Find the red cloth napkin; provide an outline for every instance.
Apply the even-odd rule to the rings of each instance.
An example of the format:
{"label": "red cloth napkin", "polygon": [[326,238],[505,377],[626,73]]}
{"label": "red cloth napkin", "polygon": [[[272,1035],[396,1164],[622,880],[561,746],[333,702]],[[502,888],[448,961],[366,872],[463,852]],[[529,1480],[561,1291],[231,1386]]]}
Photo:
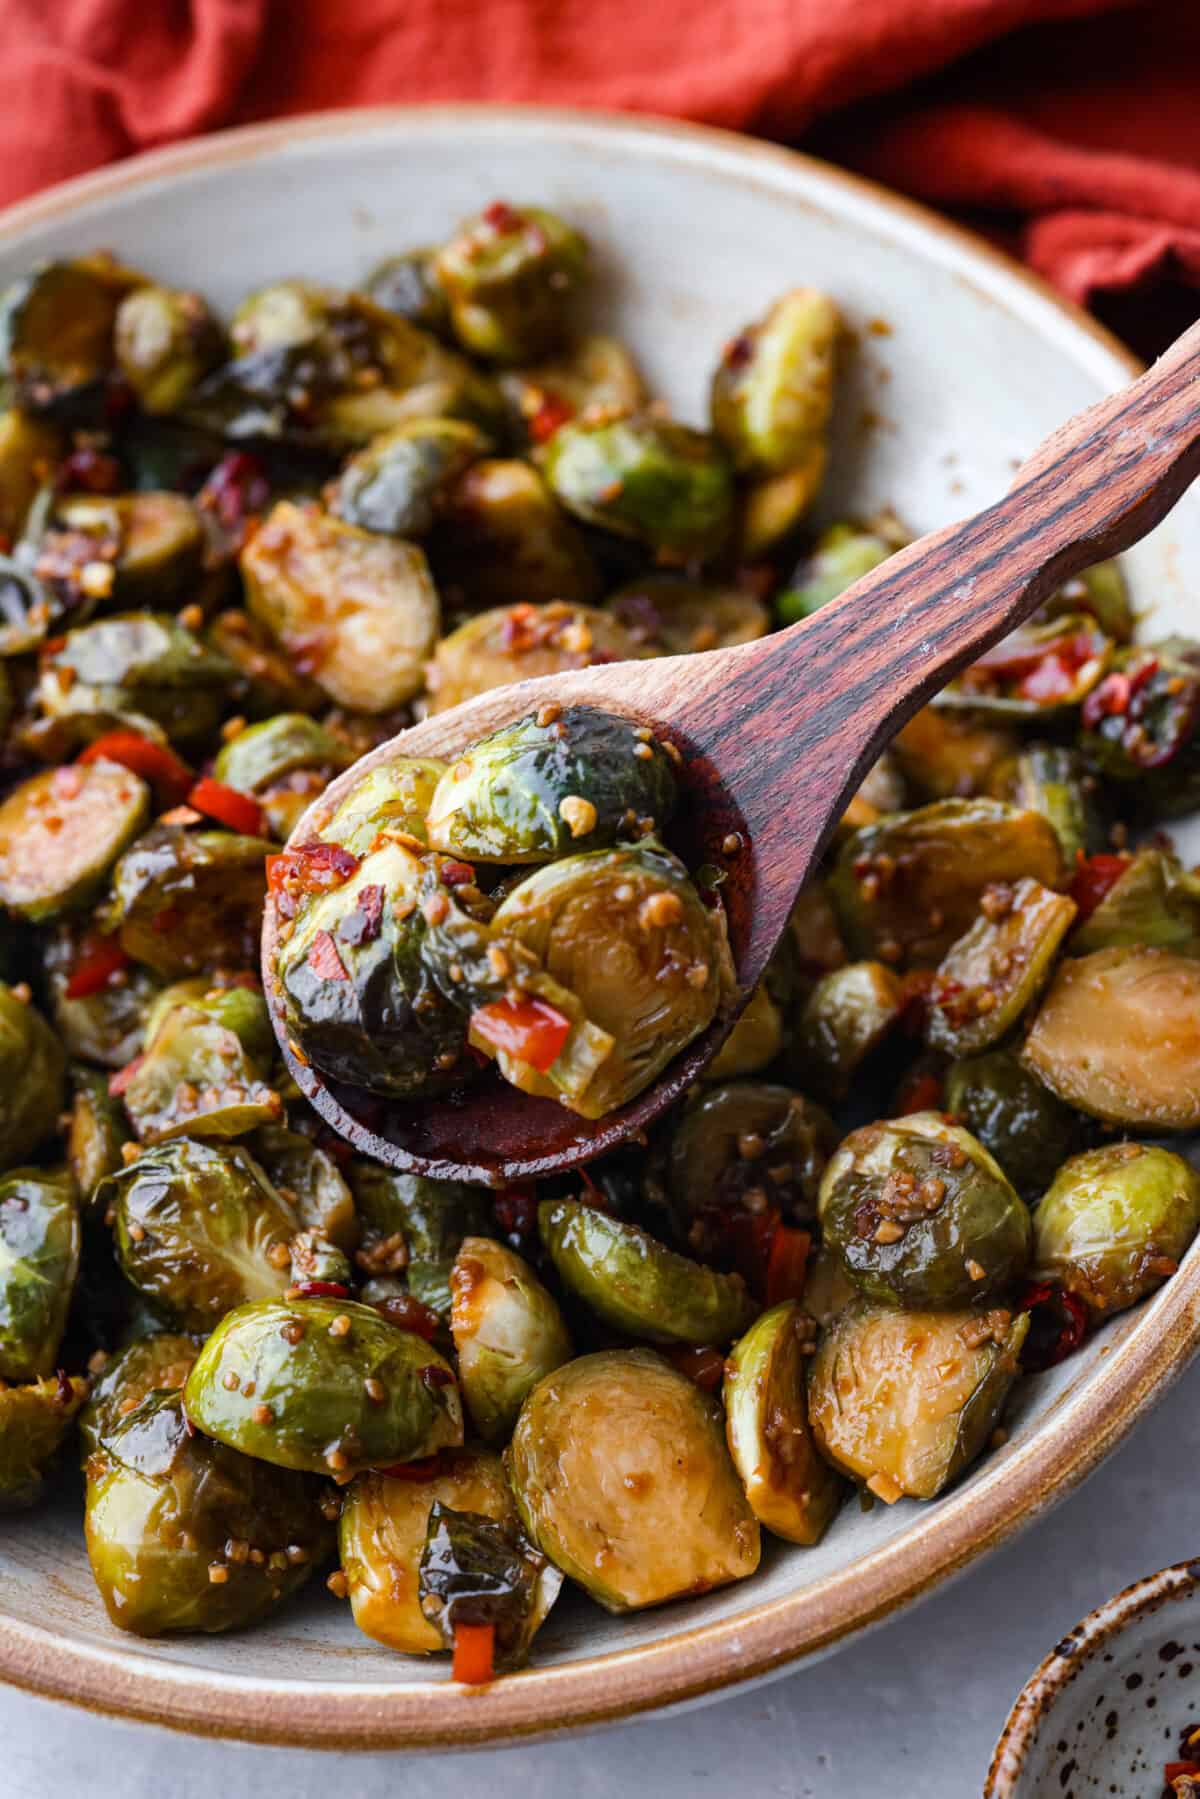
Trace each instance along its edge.
{"label": "red cloth napkin", "polygon": [[434,99],[540,100],[670,113],[816,145],[919,197],[992,221],[1047,276],[1078,300],[1159,278],[1200,286],[1200,0],[797,0],[380,0],[2,0],[0,23],[0,202],[123,155],[226,124],[329,106]]}

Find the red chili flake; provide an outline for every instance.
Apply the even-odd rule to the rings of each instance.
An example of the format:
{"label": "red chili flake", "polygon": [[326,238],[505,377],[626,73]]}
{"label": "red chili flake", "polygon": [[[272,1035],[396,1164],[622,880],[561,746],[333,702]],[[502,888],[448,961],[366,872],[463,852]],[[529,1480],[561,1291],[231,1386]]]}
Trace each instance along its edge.
{"label": "red chili flake", "polygon": [[355,947],[374,941],[379,937],[381,929],[385,890],[381,884],[369,884],[359,890],[356,908],[341,921],[338,931],[338,938]]}
{"label": "red chili flake", "polygon": [[722,1352],[714,1347],[695,1347],[683,1345],[664,1349],[660,1351],[673,1366],[703,1390],[711,1392],[721,1385],[724,1374],[725,1359]]}
{"label": "red chili flake", "polygon": [[129,959],[116,938],[88,933],[81,944],[79,954],[65,988],[66,999],[73,1000],[89,997],[105,989],[114,974],[128,966]]}
{"label": "red chili flake", "polygon": [[314,839],[265,859],[268,887],[282,916],[294,917],[297,897],[302,894],[330,891],[340,886],[355,873],[360,865],[359,859],[342,846]]}
{"label": "red chili flake", "polygon": [[436,1390],[454,1383],[454,1377],[450,1370],[435,1364],[428,1364],[419,1371],[419,1377],[423,1385],[429,1390]]}
{"label": "red chili flake", "polygon": [[318,1297],[330,1297],[340,1299],[348,1299],[350,1290],[344,1283],[324,1280],[311,1280],[295,1284],[294,1291],[297,1297],[305,1298]]}
{"label": "red chili flake", "polygon": [[440,1451],[433,1455],[406,1463],[393,1464],[377,1468],[376,1472],[391,1478],[413,1481],[425,1481],[434,1479],[444,1471],[445,1459]]}
{"label": "red chili flake", "polygon": [[64,459],[56,474],[54,484],[56,492],[87,492],[97,494],[117,494],[123,485],[120,465],[115,457],[92,448],[82,448],[74,451]]}
{"label": "red chili flake", "polygon": [[211,471],[197,496],[197,504],[214,518],[231,540],[229,549],[234,552],[241,549],[255,519],[269,504],[271,493],[269,480],[264,466],[258,457],[247,451],[235,451],[225,456]]}
{"label": "red chili flake", "polygon": [[1030,1328],[1020,1355],[1021,1366],[1027,1372],[1040,1372],[1060,1363],[1077,1350],[1083,1341],[1087,1330],[1087,1311],[1081,1300],[1061,1288],[1044,1282],[1028,1285],[1017,1308],[1031,1314]]}
{"label": "red chili flake", "polygon": [[1076,869],[1070,889],[1070,897],[1077,903],[1079,923],[1089,918],[1120,880],[1132,863],[1132,856],[1125,854],[1111,854],[1103,853],[1087,857],[1081,851],[1077,853]]}
{"label": "red chili flake", "polygon": [[468,863],[451,859],[442,863],[439,877],[443,885],[451,887],[472,883],[475,879],[475,869]]}
{"label": "red chili flake", "polygon": [[485,223],[499,234],[520,229],[523,223],[521,215],[505,200],[498,200],[489,204],[484,210],[482,216]]}
{"label": "red chili flake", "polygon": [[325,980],[346,981],[349,976],[340,956],[336,943],[328,930],[319,930],[309,948],[306,960],[308,966],[318,978]]}
{"label": "red chili flake", "polygon": [[108,1083],[108,1092],[111,1097],[121,1097],[125,1091],[145,1059],[144,1055],[138,1055],[118,1071],[111,1076]]}
{"label": "red chili flake", "polygon": [[442,1322],[438,1313],[411,1294],[396,1294],[374,1302],[374,1308],[389,1322],[430,1342],[438,1335]]}
{"label": "red chili flake", "polygon": [[532,1188],[520,1186],[510,1186],[497,1193],[493,1200],[493,1211],[496,1223],[506,1237],[520,1240],[530,1238],[537,1229],[538,1201],[536,1194]]}
{"label": "red chili flake", "polygon": [[1113,673],[1106,676],[1085,699],[1081,714],[1083,725],[1090,730],[1096,729],[1105,717],[1125,715],[1128,711],[1132,690],[1130,678],[1122,673]]}
{"label": "red chili flake", "polygon": [[574,409],[561,397],[550,392],[544,392],[536,409],[528,420],[528,429],[531,440],[538,444],[544,444],[564,425],[570,422],[574,415]]}
{"label": "red chili flake", "polygon": [[745,367],[752,359],[754,350],[754,342],[751,334],[743,332],[728,341],[724,347],[721,359],[725,367],[735,370]]}

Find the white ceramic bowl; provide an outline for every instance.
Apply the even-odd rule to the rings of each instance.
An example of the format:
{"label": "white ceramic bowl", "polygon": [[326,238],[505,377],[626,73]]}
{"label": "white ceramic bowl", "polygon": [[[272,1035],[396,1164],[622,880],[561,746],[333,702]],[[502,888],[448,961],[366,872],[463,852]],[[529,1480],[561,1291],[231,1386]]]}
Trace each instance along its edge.
{"label": "white ceramic bowl", "polygon": [[[685,419],[702,417],[709,372],[721,343],[787,285],[810,281],[834,293],[859,338],[843,394],[825,514],[889,505],[923,531],[999,496],[1019,459],[1066,416],[1130,378],[1132,361],[1105,333],[986,247],[902,201],[807,159],[718,133],[639,120],[516,109],[434,108],[298,120],[206,140],[86,178],[0,217],[0,282],[45,255],[104,245],[170,281],[198,287],[226,309],[251,287],[290,274],[350,284],[386,252],[439,238],[455,218],[499,195],[558,207],[586,229],[597,251],[596,316],[630,342],[654,387]],[[84,1561],[78,1500],[4,1524],[0,1540],[0,1675],[43,1692],[208,1733],[327,1745],[459,1744],[532,1735],[692,1700],[833,1649],[994,1547],[1079,1482],[1187,1361],[1200,1333],[1200,1260],[1197,1251],[1153,1302],[1117,1320],[1069,1364],[1020,1388],[1010,1440],[939,1504],[845,1511],[818,1549],[769,1546],[756,1579],[690,1603],[614,1620],[578,1596],[559,1606],[538,1640],[533,1667],[480,1693],[453,1687],[442,1663],[400,1659],[368,1641],[319,1586],[266,1626],[231,1637],[137,1642],[108,1626]],[[1200,576],[1200,507],[1187,502],[1128,559],[1136,596],[1162,628],[1193,629]]]}

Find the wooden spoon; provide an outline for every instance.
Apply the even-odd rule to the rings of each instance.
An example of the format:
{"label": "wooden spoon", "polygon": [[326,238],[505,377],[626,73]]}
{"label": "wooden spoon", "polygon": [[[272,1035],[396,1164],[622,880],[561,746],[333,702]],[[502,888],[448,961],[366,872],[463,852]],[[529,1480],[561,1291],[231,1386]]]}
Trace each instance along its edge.
{"label": "wooden spoon", "polygon": [[[1028,616],[1066,579],[1133,544],[1159,522],[1200,471],[1200,328],[1197,324],[1129,388],[1088,408],[1051,436],[1022,468],[1007,496],[970,519],[920,538],[801,624],[747,644],[711,653],[588,667],[494,690],[402,732],[342,774],[297,825],[292,842],[305,842],[368,770],[401,754],[453,758],[475,739],[547,703],[589,704],[635,719],[677,744],[686,759],[675,841],[690,867],[719,863],[742,1004],[765,969],[801,887],[817,863],[846,804],[886,743],[942,685]],[[416,1102],[391,1101],[323,1078],[289,1048],[272,974],[278,920],[268,903],[263,936],[264,983],[289,1071],[321,1116],[359,1151],[399,1169],[497,1186],[576,1165],[636,1135],[695,1080],[727,1034],[736,1012],[724,1016],[672,1063],[657,1083],[621,1110],[591,1123],[549,1100],[526,1096],[489,1071],[460,1095]]]}

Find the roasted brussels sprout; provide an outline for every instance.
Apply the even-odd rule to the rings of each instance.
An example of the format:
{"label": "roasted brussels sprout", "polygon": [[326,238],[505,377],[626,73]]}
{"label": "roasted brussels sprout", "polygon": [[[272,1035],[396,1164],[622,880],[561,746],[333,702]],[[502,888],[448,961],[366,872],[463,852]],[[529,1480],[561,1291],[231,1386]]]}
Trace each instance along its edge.
{"label": "roasted brussels sprout", "polygon": [[27,1508],[39,1500],[46,1477],[72,1421],[88,1393],[87,1381],[80,1377],[61,1374],[28,1384],[10,1385],[0,1380],[0,1512]]}
{"label": "roasted brussels sprout", "polygon": [[457,1510],[435,1500],[429,1516],[428,1532],[419,1567],[419,1591],[422,1614],[438,1630],[445,1648],[456,1648],[459,1629],[486,1624],[493,1633],[490,1676],[523,1666],[533,1637],[561,1588],[563,1576],[526,1538],[517,1524],[507,1525],[486,1515]]}
{"label": "roasted brussels sprout", "polygon": [[199,294],[148,283],[123,298],[114,320],[114,348],[118,370],[137,396],[143,410],[153,415],[176,412],[195,385],[221,359],[224,348],[221,330]]}
{"label": "roasted brussels sprout", "polygon": [[1021,719],[1037,719],[1080,705],[1102,677],[1112,657],[1113,644],[1088,615],[1068,615],[1045,622],[1024,624],[989,650],[938,694],[934,703],[938,707],[963,707],[976,712],[1006,714]]}
{"label": "roasted brussels sprout", "polygon": [[406,833],[420,844],[427,843],[426,817],[436,789],[448,765],[433,759],[402,757],[370,770],[355,786],[320,830],[322,839],[342,846],[360,858],[368,853],[384,830]]}
{"label": "roasted brussels sprout", "polygon": [[783,474],[823,454],[832,404],[835,350],[840,323],[836,307],[828,297],[812,288],[797,288],[778,298],[761,321],[744,328],[726,347],[711,386],[712,428],[728,449],[740,471],[755,474]]}
{"label": "roasted brussels sprout", "polygon": [[145,1637],[176,1631],[218,1631],[243,1626],[266,1614],[303,1584],[329,1549],[333,1533],[323,1514],[318,1483],[251,1459],[192,1430],[177,1392],[153,1392],[104,1438],[103,1448],[89,1462],[85,1519],[87,1549],[92,1571],[112,1624]]}
{"label": "roasted brussels sprout", "polygon": [[924,1112],[853,1131],[832,1156],[822,1179],[819,1210],[823,1241],[839,1253],[853,1282],[871,1299],[912,1308],[947,1309],[963,1306],[1007,1287],[1026,1272],[1032,1240],[1029,1212],[990,1153],[966,1131],[933,1112]]}
{"label": "roasted brussels sprout", "polygon": [[858,1304],[838,1314],[824,1331],[808,1375],[809,1422],[818,1446],[826,1457],[889,1505],[901,1497],[933,1499],[979,1455],[993,1431],[1018,1370],[1018,1355],[1029,1327],[1028,1313],[1013,1317],[1009,1312],[918,1312]]}
{"label": "roasted brussels sprout", "polygon": [[[198,509],[186,496],[166,490],[137,492],[120,495],[67,494],[53,499],[44,532],[38,542],[34,571],[55,596],[61,609],[87,613],[103,600],[127,607],[165,607],[185,598],[201,578],[205,546],[203,523]],[[177,645],[172,653],[177,662],[181,655]],[[170,685],[171,672],[163,678]]]}
{"label": "roasted brussels sprout", "polygon": [[678,1236],[706,1260],[719,1259],[729,1217],[740,1210],[778,1211],[785,1219],[804,1222],[815,1218],[820,1178],[839,1137],[830,1117],[818,1106],[784,1086],[742,1080],[713,1087],[689,1101],[676,1122],[664,1163],[664,1189]]}
{"label": "roasted brussels sprout", "polygon": [[231,1138],[283,1118],[283,1101],[262,1078],[270,1060],[259,1055],[263,1030],[270,1034],[269,1016],[260,994],[240,986],[173,998],[173,988],[158,998],[148,1021],[146,1050],[122,1090],[125,1107],[139,1141],[148,1144],[179,1136]]}
{"label": "roasted brussels sprout", "polygon": [[352,1254],[359,1242],[359,1225],[353,1194],[333,1156],[306,1135],[277,1124],[268,1124],[258,1130],[249,1146],[254,1158],[286,1204],[292,1208],[304,1229],[314,1230],[347,1254]]}
{"label": "roasted brussels sprout", "polygon": [[754,1573],[760,1556],[759,1529],[724,1443],[719,1405],[650,1350],[637,1349],[585,1355],[540,1382],[524,1403],[505,1462],[524,1527],[536,1545],[607,1610],[622,1613],[708,1590]]}
{"label": "roasted brussels sprout", "polygon": [[350,765],[355,756],[347,744],[305,713],[280,713],[237,732],[224,744],[215,761],[213,771],[217,779],[239,791],[266,796],[290,775],[303,770],[318,770],[327,776]]}
{"label": "roasted brussels sprout", "polygon": [[65,1057],[61,1045],[39,1012],[13,989],[0,982],[0,1160],[8,1165],[33,1151],[54,1131],[64,1100]]}
{"label": "roasted brussels sprout", "polygon": [[605,605],[643,648],[667,654],[697,653],[756,640],[766,634],[771,620],[767,608],[754,592],[736,585],[706,584],[677,573],[654,571],[627,583],[607,598]]}
{"label": "roasted brussels sprout", "polygon": [[336,1299],[310,1298],[291,1301],[265,1300],[229,1312],[206,1342],[185,1384],[186,1414],[200,1430],[235,1449],[277,1465],[347,1478],[362,1469],[409,1462],[462,1443],[463,1425],[458,1391],[451,1368],[426,1341],[385,1321],[373,1307]]}
{"label": "roasted brussels sprout", "polygon": [[900,981],[883,963],[867,961],[847,965],[820,977],[805,1002],[797,1033],[796,1062],[804,1081],[811,1081],[824,1098],[841,1099],[848,1094],[857,1071],[891,1031],[901,1015],[903,1001]]}
{"label": "roasted brussels sprout", "polygon": [[65,766],[39,773],[13,790],[0,804],[0,900],[12,910],[37,923],[85,905],[96,895],[113,863],[147,823],[151,799],[144,781],[115,763],[99,761],[86,766]]}
{"label": "roasted brussels sprout", "polygon": [[142,279],[101,253],[69,260],[44,262],[8,287],[0,299],[0,354],[9,393],[24,410],[82,422],[97,412],[102,386],[112,367],[114,322],[122,298]]}
{"label": "roasted brussels sprout", "polygon": [[0,1179],[0,1381],[35,1381],[49,1375],[55,1364],[79,1265],[80,1223],[73,1181],[68,1172],[29,1167],[13,1169]]}
{"label": "roasted brussels sprout", "polygon": [[500,363],[520,364],[554,349],[565,335],[570,299],[583,283],[587,272],[587,244],[583,237],[556,214],[541,207],[514,207],[500,200],[461,225],[456,235],[437,252],[433,264],[434,278],[446,298],[455,335],[468,352]]}
{"label": "roasted brussels sprout", "polygon": [[952,1064],[944,1076],[944,1101],[947,1112],[967,1129],[993,1156],[1018,1191],[1029,1200],[1042,1194],[1066,1156],[1082,1146],[1083,1120],[1036,1079],[1012,1050],[999,1049]]}
{"label": "roasted brussels sprout", "polygon": [[740,1278],[720,1273],[671,1251],[631,1223],[575,1201],[546,1200],[539,1207],[539,1233],[561,1282],[608,1326],[644,1340],[663,1343],[721,1344],[730,1340],[747,1327],[754,1309]]}
{"label": "roasted brussels sprout", "polygon": [[1087,773],[1079,753],[1065,746],[1034,742],[995,769],[989,785],[993,796],[1025,809],[1041,813],[1055,828],[1066,864],[1071,867],[1080,853],[1086,855],[1100,848],[1104,833],[1094,792],[1095,782]]}
{"label": "roasted brussels sprout", "polygon": [[460,419],[414,419],[375,439],[345,464],[329,495],[330,510],[342,521],[367,531],[402,537],[424,537],[447,507],[449,495],[465,471],[487,454],[491,446],[488,437],[476,426]]}
{"label": "roasted brussels sprout", "polygon": [[1036,1015],[1022,1054],[1026,1065],[1060,1100],[1110,1124],[1173,1131],[1200,1127],[1200,962],[1163,949],[1118,946],[1063,963]]}
{"label": "roasted brussels sprout", "polygon": [[359,1263],[372,1274],[404,1271],[409,1291],[448,1321],[451,1308],[450,1276],[456,1254],[465,1238],[489,1235],[493,1229],[487,1192],[461,1183],[437,1181],[357,1159],[349,1165],[348,1174],[365,1237]]}
{"label": "roasted brussels sprout", "polygon": [[552,360],[501,375],[499,385],[512,411],[517,436],[535,447],[547,441],[557,429],[574,417],[625,414],[646,404],[646,390],[633,358],[623,344],[610,336],[584,335]]}
{"label": "roasted brussels sprout", "polygon": [[295,1214],[270,1185],[261,1169],[242,1148],[181,1137],[145,1150],[136,1160],[102,1184],[95,1204],[104,1211],[111,1208],[118,1260],[126,1277],[161,1317],[184,1329],[203,1331],[243,1302],[282,1293],[290,1283],[287,1245],[300,1226]]}
{"label": "roasted brussels sprout", "polygon": [[180,1392],[200,1346],[201,1338],[181,1333],[160,1332],[138,1338],[109,1359],[94,1381],[79,1420],[79,1430],[84,1462],[120,1428],[125,1418],[153,1392]]}
{"label": "roasted brussels sprout", "polygon": [[326,693],[339,704],[367,713],[387,712],[414,695],[423,683],[424,663],[435,647],[439,622],[438,598],[422,551],[411,543],[359,530],[312,506],[280,501],[241,554],[248,607],[293,657],[300,657]]}
{"label": "roasted brussels sprout", "polygon": [[571,1358],[571,1343],[558,1306],[521,1256],[486,1237],[467,1237],[458,1250],[450,1278],[452,1298],[451,1324],[463,1397],[469,1415],[486,1442],[507,1440],[527,1393],[542,1379]]}
{"label": "roasted brussels sprout", "polygon": [[219,721],[232,671],[230,665],[169,615],[147,612],[116,615],[69,632],[61,646],[43,660],[38,692],[44,712],[55,718],[93,718],[92,734],[98,736],[122,721],[136,728],[145,719],[181,745],[210,735]]}
{"label": "roasted brussels sprout", "polygon": [[266,878],[264,858],[275,850],[272,842],[222,831],[194,830],[159,823],[135,842],[120,859],[113,872],[110,898],[102,918],[105,928],[116,931],[126,955],[171,978],[215,967],[251,967],[257,960]]}
{"label": "roasted brussels sprout", "polygon": [[85,1211],[91,1211],[91,1201],[100,1182],[122,1166],[122,1147],[130,1138],[121,1100],[109,1094],[107,1076],[76,1063],[70,1070],[73,1100],[66,1150],[67,1161]]}
{"label": "roasted brussels sprout", "polygon": [[546,446],[544,465],[547,481],[560,502],[577,517],[622,536],[633,538],[665,560],[685,561],[710,555],[722,547],[731,531],[734,499],[731,471],[723,451],[711,436],[648,412],[639,412],[622,418],[565,425]]}
{"label": "roasted brussels sprout", "polygon": [[843,930],[856,953],[886,960],[938,961],[974,921],[985,888],[1027,877],[1053,889],[1067,884],[1058,839],[1051,825],[1038,813],[1022,811],[995,800],[946,800],[912,812],[895,814],[854,833],[842,847],[829,885]]}
{"label": "roasted brussels sprout", "polygon": [[983,890],[980,916],[941,961],[930,994],[927,1040],[933,1047],[958,1057],[976,1054],[1005,1037],[1034,1002],[1049,979],[1055,957],[1077,913],[1074,900],[1024,878],[1014,885],[998,884]]}
{"label": "roasted brussels sprout", "polygon": [[673,811],[676,794],[671,758],[649,730],[592,707],[551,708],[555,716],[530,715],[474,743],[444,774],[429,805],[427,824],[430,845],[451,855],[508,865],[552,861],[581,843],[588,850],[607,848],[621,836],[659,834]]}
{"label": "roasted brussels sprout", "polygon": [[1068,946],[1068,953],[1077,956],[1108,948],[1146,946],[1171,950],[1181,955],[1200,956],[1200,875],[1185,871],[1175,855],[1159,847],[1145,847],[1129,858],[1118,878],[1088,916],[1078,924]]}
{"label": "roasted brussels sprout", "polygon": [[[893,740],[889,750],[916,799],[938,801],[989,793],[1000,768],[1010,766],[1022,747],[1014,730],[998,719],[926,706],[910,720]],[[1033,810],[1044,809],[1024,801]]]}
{"label": "roasted brussels sprout", "polygon": [[94,974],[91,956],[97,946],[107,946],[108,939],[62,924],[44,941],[43,964],[54,1027],[69,1056],[116,1070],[126,1065],[142,1048],[146,1015],[161,985],[160,977],[147,968],[132,964],[121,967],[121,951],[113,959],[116,965],[110,973]]}
{"label": "roasted brussels sprout", "polygon": [[443,338],[449,334],[449,308],[434,271],[435,248],[420,248],[387,258],[376,265],[362,285],[363,292],[379,307]]}
{"label": "roasted brussels sprout", "polygon": [[815,1451],[808,1424],[806,1397],[806,1365],[816,1337],[815,1323],[794,1301],[788,1301],[762,1314],[733,1348],[726,1362],[723,1392],[729,1449],[756,1518],[781,1538],[807,1545],[818,1543],[839,1506],[843,1492],[841,1480]]}
{"label": "roasted brussels sprout", "polygon": [[1200,1226],[1200,1177],[1182,1157],[1160,1147],[1123,1142],[1087,1151],[1064,1164],[1036,1210],[1033,1279],[1062,1287],[1084,1301],[1092,1314],[1101,1316],[1130,1307],[1173,1274]]}
{"label": "roasted brussels sprout", "polygon": [[543,606],[521,605],[486,612],[459,627],[440,642],[427,672],[432,712],[445,711],[481,693],[523,680],[589,666],[594,662],[638,659],[645,651],[614,617],[598,610],[554,602]]}
{"label": "roasted brussels sprout", "polygon": [[785,590],[775,597],[775,613],[781,623],[787,625],[809,616],[840,595],[848,587],[888,559],[908,538],[889,518],[872,527],[840,522],[827,527],[818,537],[810,552],[798,563]]}
{"label": "roasted brussels sprout", "polygon": [[765,979],[756,985],[717,1054],[706,1066],[701,1078],[707,1081],[724,1081],[761,1072],[779,1056],[791,1034],[784,1011]]}

